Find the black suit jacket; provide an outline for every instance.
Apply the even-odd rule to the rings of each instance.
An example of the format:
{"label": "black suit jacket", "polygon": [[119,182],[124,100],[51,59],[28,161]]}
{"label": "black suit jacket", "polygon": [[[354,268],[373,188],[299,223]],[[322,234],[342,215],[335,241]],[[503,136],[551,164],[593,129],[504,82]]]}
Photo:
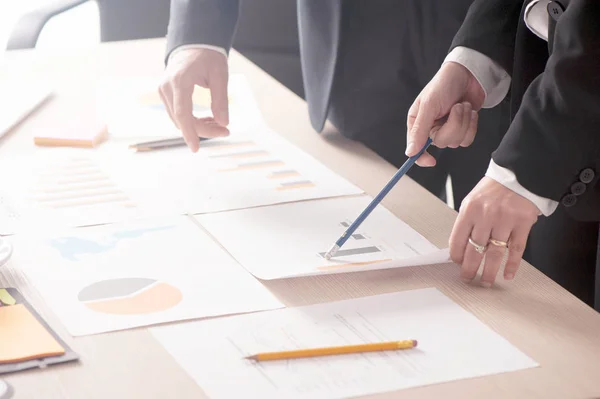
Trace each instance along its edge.
{"label": "black suit jacket", "polygon": [[521,185],[535,194],[558,201],[577,220],[600,221],[600,0],[563,0],[553,3],[553,16],[548,13],[550,35],[548,43],[534,35],[524,23],[524,11],[529,1],[515,0],[476,0],[470,9],[463,25],[455,37],[452,47],[461,46],[468,47],[485,54],[500,64],[512,76],[511,97],[512,124],[499,147],[492,156],[496,163],[513,171]]}
{"label": "black suit jacket", "polygon": [[[563,0],[548,7],[549,37],[548,44],[530,32],[524,22],[524,11],[529,1],[515,0],[477,0],[472,6],[463,25],[455,37],[452,47],[463,46],[482,52],[500,64],[512,75],[511,98],[512,122],[507,133],[493,157],[496,163],[515,172],[519,183],[535,194],[558,201],[575,219],[600,222],[600,0]],[[600,243],[598,248],[588,248],[597,252],[594,308],[600,312]]]}
{"label": "black suit jacket", "polygon": [[[303,80],[310,118],[314,129],[321,132],[328,115],[343,133],[353,138],[363,133],[371,134],[373,126],[384,120],[394,120],[387,125],[404,126],[408,108],[420,90],[438,69],[453,36],[459,28],[473,0],[413,0],[409,1],[387,0],[297,0],[298,24]],[[239,12],[240,0],[172,0],[167,38],[167,56],[176,47],[187,44],[203,43],[231,49]],[[398,154],[402,154],[402,146],[398,146]],[[357,99],[362,99],[364,104],[357,104]]]}

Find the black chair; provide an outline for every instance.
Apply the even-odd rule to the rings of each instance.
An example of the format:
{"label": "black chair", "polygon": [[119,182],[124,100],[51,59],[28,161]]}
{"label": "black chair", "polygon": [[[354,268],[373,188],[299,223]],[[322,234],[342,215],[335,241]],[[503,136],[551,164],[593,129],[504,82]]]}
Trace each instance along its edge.
{"label": "black chair", "polygon": [[[296,9],[296,2],[292,0],[244,0],[242,4],[241,15],[233,47],[298,95],[303,97],[303,86],[301,72]],[[88,1],[97,1],[100,20],[100,38],[102,42],[157,38],[166,36],[169,14],[170,0],[57,0],[52,3],[30,12],[22,17],[9,37],[7,50],[28,49],[35,48],[39,36],[44,26],[51,18],[74,8]]]}

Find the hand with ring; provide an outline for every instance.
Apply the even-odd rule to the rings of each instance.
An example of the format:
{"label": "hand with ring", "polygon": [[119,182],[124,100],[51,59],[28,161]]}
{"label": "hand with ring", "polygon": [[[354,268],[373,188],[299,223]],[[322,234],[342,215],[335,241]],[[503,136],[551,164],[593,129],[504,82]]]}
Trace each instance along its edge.
{"label": "hand with ring", "polygon": [[540,212],[538,208],[530,201],[490,178],[484,177],[463,201],[450,238],[450,255],[453,261],[461,266],[461,278],[466,281],[471,282],[476,276],[483,259],[485,258],[480,284],[487,288],[493,285],[507,249],[509,252],[504,271],[504,279],[509,280],[513,279],[518,269],[526,244],[528,235]]}

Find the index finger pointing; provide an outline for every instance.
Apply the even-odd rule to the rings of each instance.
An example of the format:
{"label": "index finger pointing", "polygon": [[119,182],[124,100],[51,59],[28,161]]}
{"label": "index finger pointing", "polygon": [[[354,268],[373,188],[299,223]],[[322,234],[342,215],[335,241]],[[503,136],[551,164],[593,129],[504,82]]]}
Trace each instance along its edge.
{"label": "index finger pointing", "polygon": [[229,124],[228,103],[229,105],[228,96],[228,72],[226,68],[224,70],[218,69],[215,72],[211,77],[209,85],[211,96],[211,109],[215,120],[222,126],[226,126]]}
{"label": "index finger pointing", "polygon": [[195,126],[195,119],[193,115],[192,95],[193,91],[193,87],[190,89],[178,87],[173,87],[173,113],[179,127],[182,132],[185,141],[189,148],[195,153],[199,147],[199,139],[196,133]]}

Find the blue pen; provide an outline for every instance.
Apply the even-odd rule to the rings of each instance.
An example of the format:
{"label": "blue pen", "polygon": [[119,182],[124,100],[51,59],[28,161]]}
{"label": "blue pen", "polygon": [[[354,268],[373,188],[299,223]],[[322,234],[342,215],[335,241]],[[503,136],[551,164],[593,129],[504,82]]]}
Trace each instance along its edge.
{"label": "blue pen", "polygon": [[416,161],[427,149],[432,142],[431,138],[428,139],[423,148],[415,155],[406,160],[402,166],[380,192],[357,218],[340,237],[323,257],[328,260],[332,258],[335,254],[362,223],[397,183],[408,171],[413,166]]}

